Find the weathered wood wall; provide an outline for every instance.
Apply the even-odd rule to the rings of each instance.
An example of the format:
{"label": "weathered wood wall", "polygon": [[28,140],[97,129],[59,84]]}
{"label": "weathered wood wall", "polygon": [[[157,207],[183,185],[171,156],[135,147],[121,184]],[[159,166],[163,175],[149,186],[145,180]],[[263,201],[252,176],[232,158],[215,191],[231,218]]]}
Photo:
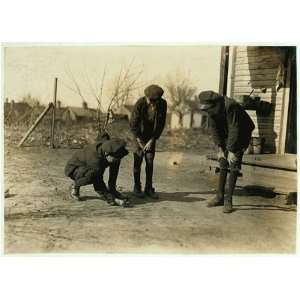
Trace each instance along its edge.
{"label": "weathered wood wall", "polygon": [[[282,124],[282,118],[284,106],[284,88],[282,88],[278,91],[276,91],[276,78],[280,64],[284,63],[285,56],[282,50],[278,47],[242,47],[233,47],[233,51],[232,60],[233,58],[230,80],[230,85],[231,97],[236,98],[241,95],[249,95],[253,88],[254,90],[251,96],[260,96],[262,101],[267,101],[273,104],[273,110],[269,116],[265,117],[259,117],[255,111],[248,111],[256,126],[253,136],[258,136],[266,138],[266,150],[274,153],[279,151],[280,139]],[[266,89],[265,93],[260,89]]]}

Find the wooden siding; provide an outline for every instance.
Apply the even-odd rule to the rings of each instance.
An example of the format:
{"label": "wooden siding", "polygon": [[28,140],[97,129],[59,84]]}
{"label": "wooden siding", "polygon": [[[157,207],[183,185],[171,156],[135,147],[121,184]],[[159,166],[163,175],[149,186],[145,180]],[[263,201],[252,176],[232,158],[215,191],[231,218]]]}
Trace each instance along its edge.
{"label": "wooden siding", "polygon": [[[268,117],[261,117],[257,115],[255,111],[248,111],[256,126],[252,136],[257,136],[264,137],[266,141],[265,146],[267,151],[279,153],[280,137],[282,128],[282,115],[284,104],[284,88],[282,88],[278,91],[276,91],[276,78],[280,64],[283,63],[284,57],[282,51],[277,47],[254,47],[234,47],[232,67],[231,71],[230,96],[234,98],[237,98],[242,95],[249,95],[254,88],[252,95],[261,97],[261,100],[269,102],[273,104],[273,110]],[[260,90],[264,88],[266,89],[265,94]]]}

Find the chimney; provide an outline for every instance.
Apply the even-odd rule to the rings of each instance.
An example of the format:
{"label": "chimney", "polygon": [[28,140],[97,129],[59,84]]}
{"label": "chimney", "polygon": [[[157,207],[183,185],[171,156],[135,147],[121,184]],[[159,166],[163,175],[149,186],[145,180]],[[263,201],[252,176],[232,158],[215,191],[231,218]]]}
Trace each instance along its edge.
{"label": "chimney", "polygon": [[5,102],[8,103],[9,103],[9,98],[7,96]]}
{"label": "chimney", "polygon": [[15,102],[12,98],[11,102],[11,106],[14,107]]}
{"label": "chimney", "polygon": [[59,99],[57,102],[57,108],[60,109],[61,109],[61,101]]}
{"label": "chimney", "polygon": [[86,101],[83,101],[82,104],[82,108],[86,110],[88,109],[88,105]]}

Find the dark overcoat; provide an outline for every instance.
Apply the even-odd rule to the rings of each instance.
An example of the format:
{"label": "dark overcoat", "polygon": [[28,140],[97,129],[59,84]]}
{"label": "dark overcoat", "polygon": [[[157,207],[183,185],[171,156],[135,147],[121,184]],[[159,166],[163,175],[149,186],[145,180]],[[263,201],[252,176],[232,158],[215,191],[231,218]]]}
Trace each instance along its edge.
{"label": "dark overcoat", "polygon": [[146,96],[139,98],[134,107],[130,122],[130,127],[133,134],[135,138],[139,138],[143,141],[153,138],[158,139],[161,135],[165,125],[167,109],[167,101],[161,98],[156,101],[156,109],[153,132],[146,132],[145,129],[144,123],[146,119],[147,111],[148,106]]}
{"label": "dark overcoat", "polygon": [[215,117],[210,117],[210,124],[212,136],[214,142],[217,146],[221,147],[225,150],[235,153],[245,150],[249,145],[251,137],[252,131],[254,130],[255,126],[253,122],[250,117],[240,104],[233,99],[225,96],[224,99],[224,110],[219,116]]}
{"label": "dark overcoat", "polygon": [[103,142],[99,142],[97,143],[88,145],[81,149],[75,152],[71,158],[68,161],[65,167],[65,175],[69,177],[77,167],[84,167],[88,169],[92,169],[103,174],[107,166],[108,168],[108,163],[105,157],[105,154],[101,146],[102,146]]}

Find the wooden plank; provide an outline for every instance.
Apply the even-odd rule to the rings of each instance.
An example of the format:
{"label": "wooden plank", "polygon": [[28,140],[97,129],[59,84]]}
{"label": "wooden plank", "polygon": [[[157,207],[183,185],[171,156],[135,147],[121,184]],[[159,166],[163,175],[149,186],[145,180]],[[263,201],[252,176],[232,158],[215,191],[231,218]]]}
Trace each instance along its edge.
{"label": "wooden plank", "polygon": [[247,51],[238,51],[237,54],[237,58],[253,57],[257,57],[262,55],[265,56],[280,55],[282,54],[280,50],[281,49],[275,48],[273,49],[263,49]]}
{"label": "wooden plank", "polygon": [[288,87],[289,88],[285,88],[284,91],[282,106],[281,111],[282,109],[281,124],[281,129],[279,134],[280,138],[279,149],[279,153],[283,153],[285,152],[286,144],[287,130],[288,116],[290,97],[290,92],[291,72],[291,61],[289,58],[287,74],[286,83]]}
{"label": "wooden plank", "polygon": [[[267,169],[281,170],[292,171],[296,173],[297,171],[297,163],[296,165],[297,155],[295,154],[282,154],[284,155],[278,154],[245,154],[243,157],[243,165],[248,165],[269,168]],[[216,160],[217,159],[215,155],[208,155],[208,159],[212,160]]]}
{"label": "wooden plank", "polygon": [[266,80],[276,82],[276,78],[277,74],[275,72],[270,74],[253,74],[249,72],[250,73],[244,74],[237,74],[236,72],[234,80],[235,82],[242,81],[264,81]]}
{"label": "wooden plank", "polygon": [[278,63],[276,62],[264,62],[262,63],[255,63],[247,64],[249,63],[241,64],[236,64],[235,67],[236,71],[239,70],[248,70],[252,71],[253,70],[270,69],[277,70],[278,68]]}
{"label": "wooden plank", "polygon": [[[237,186],[241,186],[254,185],[267,187],[272,189],[274,192],[287,194],[292,191],[297,191],[297,168],[285,159],[279,156],[274,155],[274,161],[268,159],[269,154],[263,154],[261,155],[252,155],[252,161],[247,158],[251,155],[245,155],[243,161],[242,166],[242,170],[243,176],[238,179]],[[215,159],[213,160],[210,159],[204,162],[208,166],[207,170],[213,172],[218,165],[218,163]],[[261,156],[261,161],[256,159]]]}
{"label": "wooden plank", "polygon": [[40,115],[33,125],[30,128],[26,133],[20,142],[19,141],[18,147],[21,147],[26,140],[33,131],[41,121],[47,113],[53,106],[52,102],[51,104],[50,102],[49,104]]}
{"label": "wooden plank", "polygon": [[245,52],[249,53],[254,52],[269,51],[280,51],[279,47],[275,46],[238,46],[238,52]]}
{"label": "wooden plank", "polygon": [[54,80],[54,88],[53,105],[52,115],[51,130],[50,147],[54,149],[55,148],[54,143],[54,135],[55,125],[56,107],[57,89],[57,83],[58,79],[56,77]]}
{"label": "wooden plank", "polygon": [[[249,93],[248,94],[252,91],[253,88],[249,86],[250,87],[235,87],[234,90],[236,92],[247,93],[245,94]],[[260,89],[256,89],[258,90],[253,93],[256,95],[257,94],[267,94],[267,93],[272,94],[272,92],[271,91],[267,91],[266,93],[258,93],[258,91]],[[277,97],[279,94],[282,94],[282,88],[280,91],[276,93]]]}
{"label": "wooden plank", "polygon": [[[267,93],[257,92],[256,89],[255,90],[252,94],[253,98],[255,96],[259,96],[261,99],[262,100],[268,101],[272,99],[274,99],[274,95],[271,91],[267,91]],[[247,94],[248,88],[246,92],[245,89],[240,87],[237,87],[233,90],[233,94],[235,97],[243,95],[248,95],[251,91],[252,90],[250,87],[249,92]],[[276,100],[281,101],[282,101],[283,93],[278,93],[275,97]]]}
{"label": "wooden plank", "polygon": [[259,125],[255,124],[255,126],[256,130],[260,133],[264,133],[266,135],[273,136],[273,132],[274,132],[278,133],[280,129],[280,126],[274,126],[274,124],[261,124]]}
{"label": "wooden plank", "polygon": [[246,86],[253,87],[258,87],[273,88],[273,86],[275,90],[276,86],[276,80],[254,80],[242,81],[238,79],[236,80],[234,80],[233,83],[234,87],[248,87]]}
{"label": "wooden plank", "polygon": [[233,94],[233,81],[235,77],[236,63],[235,65],[236,61],[236,53],[237,47],[233,47],[232,58],[231,68],[230,85],[230,96],[234,95]]}
{"label": "wooden plank", "polygon": [[280,63],[282,60],[282,55],[278,54],[273,54],[275,55],[261,55],[250,57],[244,57],[236,58],[236,64],[243,64],[264,63],[269,63],[267,62],[276,63]]}
{"label": "wooden plank", "polygon": [[237,46],[237,52],[247,52],[254,51],[258,51],[260,47],[258,46]]}
{"label": "wooden plank", "polygon": [[[268,75],[272,76],[272,75],[276,77],[278,70],[277,68],[273,68],[269,69],[268,68],[264,69],[257,69],[251,70],[251,75]],[[236,70],[235,71],[235,75],[238,76],[250,76],[250,70],[248,69],[244,69],[240,70],[238,69]]]}

